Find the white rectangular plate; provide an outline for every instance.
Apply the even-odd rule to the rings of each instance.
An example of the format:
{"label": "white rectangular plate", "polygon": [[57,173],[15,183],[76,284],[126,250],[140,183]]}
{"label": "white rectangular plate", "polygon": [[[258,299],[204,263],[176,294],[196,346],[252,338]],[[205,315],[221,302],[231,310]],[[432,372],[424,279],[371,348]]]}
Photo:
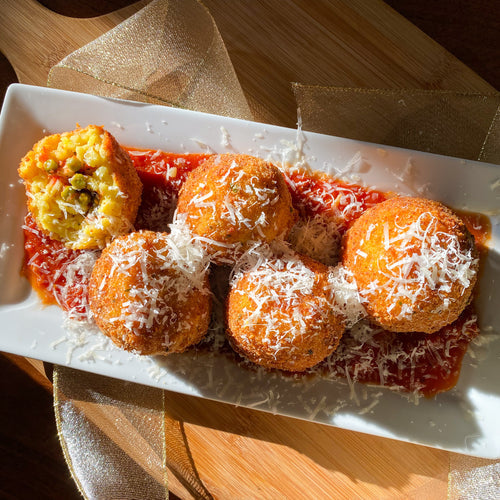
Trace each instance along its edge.
{"label": "white rectangular plate", "polygon": [[[183,110],[16,84],[8,89],[0,119],[0,350],[138,383],[318,422],[343,428],[487,458],[500,458],[500,433],[497,428],[500,405],[500,171],[499,166],[360,142],[266,125]],[[160,358],[135,356],[115,348],[99,334],[88,335],[84,345],[78,345],[63,329],[61,311],[56,307],[43,307],[20,272],[23,259],[23,223],[25,200],[24,189],[18,178],[17,169],[20,160],[33,144],[47,134],[72,130],[78,125],[84,127],[89,124],[103,125],[124,145],[178,152],[240,152],[277,160],[303,152],[311,167],[346,176],[354,174],[359,182],[385,189],[416,195],[425,190],[425,196],[439,200],[457,209],[467,209],[488,214],[492,224],[491,248],[482,272],[478,305],[483,339],[488,339],[488,346],[474,348],[475,357],[467,354],[457,387],[432,399],[422,399],[416,406],[400,395],[381,388],[358,385],[351,387],[343,380],[333,381],[313,379],[300,382],[274,375],[262,377],[241,368],[223,356],[184,354]],[[298,149],[293,149],[299,137],[303,142]]]}

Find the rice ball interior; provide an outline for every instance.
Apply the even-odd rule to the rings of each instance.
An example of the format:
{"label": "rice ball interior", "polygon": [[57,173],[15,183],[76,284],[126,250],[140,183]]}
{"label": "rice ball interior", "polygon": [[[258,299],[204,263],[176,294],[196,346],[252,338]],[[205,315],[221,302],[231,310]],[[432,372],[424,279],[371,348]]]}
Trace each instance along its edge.
{"label": "rice ball interior", "polygon": [[64,242],[65,246],[72,249],[101,249],[115,237],[126,233],[132,229],[141,199],[142,184],[127,152],[120,147],[115,138],[101,127],[90,125],[88,127],[69,132],[47,136],[34,145],[33,149],[24,156],[19,167],[19,173],[26,186],[28,208],[40,229],[54,239]]}

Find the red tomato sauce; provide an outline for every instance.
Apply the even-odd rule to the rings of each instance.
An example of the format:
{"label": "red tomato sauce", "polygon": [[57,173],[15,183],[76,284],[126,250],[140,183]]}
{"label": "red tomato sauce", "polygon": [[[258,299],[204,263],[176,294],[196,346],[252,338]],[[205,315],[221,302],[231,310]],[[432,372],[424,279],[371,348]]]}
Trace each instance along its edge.
{"label": "red tomato sauce", "polygon": [[483,214],[463,211],[454,211],[461,217],[469,231],[473,236],[478,250],[483,253],[487,252],[487,245],[488,241],[491,236],[491,224],[487,217]]}
{"label": "red tomato sauce", "polygon": [[[392,333],[368,325],[360,335],[359,328],[345,333],[337,350],[313,371],[364,383],[380,385],[429,396],[452,388],[457,382],[463,357],[471,340],[479,333],[476,316],[470,306],[456,322],[431,335],[418,333]],[[210,154],[176,154],[158,151],[127,148],[143,184],[143,197],[136,223],[136,229],[167,231],[174,212],[179,191],[189,172],[197,168]],[[32,216],[27,216],[25,226],[25,263],[23,271],[45,304],[58,304],[65,310],[84,314],[86,309],[89,274],[73,274],[71,290],[60,295],[59,290],[65,289],[66,281],[62,270],[84,251],[69,250],[60,242],[51,239],[38,230]],[[341,221],[341,232],[345,232],[355,219],[367,209],[389,198],[393,194],[339,181],[325,174],[300,171],[285,174],[294,206],[302,217],[310,217],[320,213]],[[480,246],[484,246],[488,238],[489,228],[487,218],[478,214],[465,214],[464,219]]]}
{"label": "red tomato sauce", "polygon": [[301,215],[305,217],[311,217],[317,214],[321,214],[334,217],[342,221],[341,230],[345,230],[367,209],[389,198],[391,193],[385,193],[369,188],[343,182],[323,173],[315,172],[298,171],[286,174],[286,178],[292,197],[292,202]]}
{"label": "red tomato sauce", "polygon": [[25,262],[23,268],[23,273],[29,280],[33,288],[39,295],[43,303],[48,305],[57,304],[66,311],[71,311],[75,314],[85,314],[86,310],[88,283],[89,276],[83,272],[77,272],[72,276],[71,285],[67,287],[66,274],[62,271],[86,251],[80,250],[72,250],[65,247],[63,243],[52,239],[39,230],[34,219],[30,214],[25,217],[24,234]]}
{"label": "red tomato sauce", "polygon": [[337,350],[321,364],[320,370],[355,381],[368,384],[381,385],[407,392],[413,392],[429,397],[454,387],[457,383],[463,358],[471,341],[479,334],[477,319],[472,308],[467,308],[455,322],[432,334],[416,333],[399,333],[389,332],[379,328],[367,326],[367,330],[361,341],[356,332],[346,332],[341,340]]}
{"label": "red tomato sauce", "polygon": [[137,229],[148,229],[156,231],[165,231],[168,225],[172,220],[176,205],[178,193],[189,172],[199,166],[209,155],[205,154],[174,154],[156,150],[146,150],[134,148],[126,148],[130,155],[141,180],[143,184],[143,190],[142,201],[135,224]]}

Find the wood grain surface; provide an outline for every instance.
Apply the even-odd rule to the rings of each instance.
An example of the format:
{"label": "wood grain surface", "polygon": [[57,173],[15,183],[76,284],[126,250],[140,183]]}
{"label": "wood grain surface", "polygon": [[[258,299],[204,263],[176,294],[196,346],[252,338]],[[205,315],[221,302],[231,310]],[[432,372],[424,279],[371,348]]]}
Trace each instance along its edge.
{"label": "wood grain surface", "polygon": [[[219,28],[243,88],[253,105],[265,111],[270,122],[294,126],[295,111],[290,81],[328,85],[394,88],[427,88],[490,92],[498,85],[498,23],[490,1],[470,3],[462,0],[390,0],[392,8],[378,0],[329,1],[284,0],[280,1],[204,0]],[[209,491],[218,498],[445,498],[450,454],[440,451],[194,398],[167,392],[168,409],[182,421],[197,471]],[[25,360],[11,356],[0,363],[4,398],[1,411],[0,448],[3,463],[0,469],[0,498],[78,498],[57,445],[51,405],[50,384]],[[0,49],[6,57],[0,60],[2,90],[15,79],[44,86],[49,68],[65,55],[98,36],[139,8],[125,0],[92,0],[70,3],[60,0],[43,0],[44,7],[32,0],[0,0]],[[479,76],[432,39],[453,51],[478,72]],[[187,492],[174,481],[174,493],[185,499]],[[427,31],[427,36],[398,13],[397,9]]]}

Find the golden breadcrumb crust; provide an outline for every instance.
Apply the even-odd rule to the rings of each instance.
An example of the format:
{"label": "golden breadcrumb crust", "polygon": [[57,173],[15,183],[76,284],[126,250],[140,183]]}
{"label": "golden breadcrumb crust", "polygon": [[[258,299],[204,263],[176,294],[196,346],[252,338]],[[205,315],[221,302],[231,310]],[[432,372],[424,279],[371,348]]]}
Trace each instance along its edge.
{"label": "golden breadcrumb crust", "polygon": [[[314,366],[323,360],[336,349],[344,331],[343,317],[335,313],[330,306],[331,292],[328,281],[329,268],[305,256],[297,256],[305,267],[314,274],[314,284],[311,292],[303,293],[298,290],[284,297],[281,289],[273,284],[273,278],[263,286],[255,275],[261,269],[251,270],[240,275],[231,285],[227,305],[227,332],[232,348],[254,363],[267,368],[273,368],[293,372],[302,372]],[[275,270],[271,273],[278,280],[289,271],[284,267],[282,270]],[[282,268],[282,264],[272,260],[268,265],[272,269]],[[252,316],[257,311],[259,301],[263,302],[257,317]],[[256,302],[255,293],[260,297]]]}
{"label": "golden breadcrumb crust", "polygon": [[275,165],[252,156],[231,154],[213,155],[196,169],[190,173],[180,192],[177,210],[177,214],[186,214],[188,224],[194,233],[215,241],[207,246],[217,263],[230,263],[251,242],[270,242],[276,239],[285,239],[297,218],[283,174]]}
{"label": "golden breadcrumb crust", "polygon": [[204,281],[204,289],[201,290],[193,286],[189,278],[183,280],[175,266],[170,264],[165,252],[165,239],[169,235],[147,231],[138,231],[115,239],[110,245],[105,248],[95,265],[91,277],[89,288],[89,300],[92,314],[101,331],[106,335],[120,348],[145,355],[182,352],[190,346],[199,342],[207,332],[210,320],[211,300],[207,274]]}
{"label": "golden breadcrumb crust", "polygon": [[345,236],[343,243],[343,264],[354,275],[367,312],[372,321],[388,330],[398,332],[420,332],[431,333],[454,321],[468,304],[477,278],[478,262],[474,239],[461,219],[448,208],[438,202],[416,197],[394,197],[371,208],[355,221]]}

